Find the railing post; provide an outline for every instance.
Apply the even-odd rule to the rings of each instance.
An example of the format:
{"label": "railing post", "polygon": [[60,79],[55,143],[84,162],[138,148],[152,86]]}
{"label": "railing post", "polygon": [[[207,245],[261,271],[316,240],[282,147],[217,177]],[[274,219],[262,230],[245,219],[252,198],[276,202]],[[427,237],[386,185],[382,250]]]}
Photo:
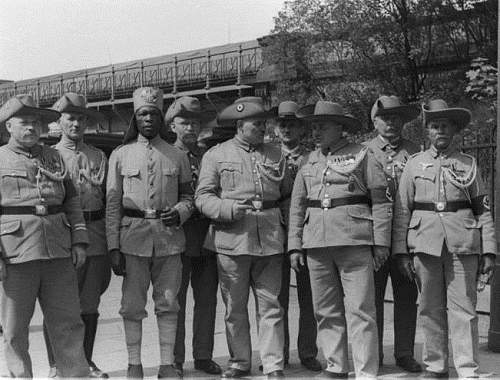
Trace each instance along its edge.
{"label": "railing post", "polygon": [[88,72],[86,69],[84,78],[84,95],[85,101],[87,101],[88,95]]}
{"label": "railing post", "polygon": [[112,65],[111,72],[111,102],[114,102],[115,96],[115,72],[114,65]]}
{"label": "railing post", "polygon": [[38,78],[37,83],[37,107],[41,106],[40,105],[40,81]]}
{"label": "railing post", "polygon": [[238,56],[237,75],[237,80],[236,85],[239,86],[241,85],[241,75],[242,57],[242,47],[243,46],[239,45]]}
{"label": "railing post", "polygon": [[140,86],[142,87],[144,86],[144,82],[143,78],[144,74],[144,65],[143,61],[141,61],[141,65],[140,82]]}
{"label": "railing post", "polygon": [[207,90],[210,88],[210,84],[211,66],[211,54],[209,49],[207,52],[207,66],[206,83],[205,90]]}
{"label": "railing post", "polygon": [[174,58],[174,71],[173,84],[173,88],[172,93],[175,94],[177,93],[177,85],[178,67],[178,60],[176,55]]}
{"label": "railing post", "polygon": [[17,94],[17,84],[18,83],[14,82],[14,96],[18,95]]}
{"label": "railing post", "polygon": [[60,97],[61,95],[61,98],[64,93],[64,87],[63,89],[64,83],[64,79],[63,75],[61,75],[60,84]]}

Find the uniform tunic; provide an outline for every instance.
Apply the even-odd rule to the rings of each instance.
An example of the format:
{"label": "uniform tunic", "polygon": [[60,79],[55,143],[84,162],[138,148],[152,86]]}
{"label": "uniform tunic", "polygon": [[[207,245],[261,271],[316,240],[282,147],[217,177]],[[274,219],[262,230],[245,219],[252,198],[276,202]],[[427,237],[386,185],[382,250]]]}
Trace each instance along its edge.
{"label": "uniform tunic", "polygon": [[[389,258],[375,274],[375,298],[377,313],[377,323],[379,335],[379,354],[382,361],[383,356],[384,302],[387,281],[390,274],[394,296],[394,355],[396,359],[406,357],[413,357],[416,326],[416,317],[417,309],[416,305],[417,293],[416,285],[410,282],[400,273],[395,260]],[[370,158],[375,161],[371,167],[373,171],[372,176],[377,177],[377,181],[386,185],[386,198],[393,203],[396,197],[397,189],[403,169],[410,156],[420,150],[412,141],[400,138],[396,145],[392,145],[381,136],[377,136],[365,144],[371,152]],[[392,229],[392,224],[387,226]]]}
{"label": "uniform tunic", "polygon": [[[454,147],[440,153],[432,146],[427,151],[416,154],[408,162],[402,174],[396,201],[393,228],[393,255],[415,254],[414,262],[417,282],[421,290],[419,309],[419,317],[426,341],[423,357],[427,370],[440,373],[448,372],[448,330],[451,337],[454,364],[460,378],[479,376],[478,347],[478,323],[476,311],[477,298],[476,287],[479,255],[486,253],[496,254],[496,241],[493,222],[485,189],[480,174],[466,186],[457,186],[453,182],[453,174],[466,179],[474,166],[472,157],[461,153]],[[454,202],[463,202],[456,211],[445,209]],[[422,210],[419,202],[436,207],[432,210]]]}

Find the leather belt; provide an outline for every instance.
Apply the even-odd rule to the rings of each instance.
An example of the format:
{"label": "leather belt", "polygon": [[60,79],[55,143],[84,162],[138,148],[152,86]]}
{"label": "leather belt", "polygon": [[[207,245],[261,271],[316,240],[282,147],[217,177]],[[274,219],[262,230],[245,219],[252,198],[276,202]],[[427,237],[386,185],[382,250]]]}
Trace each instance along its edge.
{"label": "leather belt", "polygon": [[160,214],[162,210],[149,209],[143,210],[131,209],[125,208],[124,211],[124,216],[136,218],[151,219],[156,219],[160,218]]}
{"label": "leather belt", "polygon": [[455,212],[462,209],[472,209],[472,204],[467,201],[449,201],[447,202],[414,202],[413,206],[413,210],[418,210],[438,212]]}
{"label": "leather belt", "polygon": [[357,196],[352,196],[340,198],[325,198],[321,200],[317,200],[307,199],[307,208],[319,208],[328,209],[346,205],[365,204],[370,204],[370,199],[366,196],[361,195]]}
{"label": "leather belt", "polygon": [[42,205],[28,206],[4,206],[0,207],[0,214],[5,215],[30,215],[43,216],[61,213],[64,212],[64,207],[61,205],[46,205],[40,204]]}
{"label": "leather belt", "polygon": [[90,222],[104,219],[105,217],[105,209],[98,209],[100,210],[89,211],[85,211],[84,209],[83,214],[84,218],[87,223]]}
{"label": "leather belt", "polygon": [[251,205],[255,211],[263,210],[267,209],[278,208],[280,203],[276,200],[270,201],[272,200],[256,201],[252,199],[248,199],[244,204]]}

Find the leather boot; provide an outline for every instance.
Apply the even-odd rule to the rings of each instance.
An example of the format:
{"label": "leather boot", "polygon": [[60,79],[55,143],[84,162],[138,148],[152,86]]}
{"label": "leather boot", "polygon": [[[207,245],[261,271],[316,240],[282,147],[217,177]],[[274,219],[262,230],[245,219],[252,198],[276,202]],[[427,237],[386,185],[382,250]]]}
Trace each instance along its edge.
{"label": "leather boot", "polygon": [[90,372],[89,377],[94,378],[108,378],[109,376],[97,367],[95,363],[92,360],[93,351],[96,333],[99,314],[95,313],[96,314],[82,314],[81,317],[85,326],[84,343],[83,341],[85,355],[90,368]]}

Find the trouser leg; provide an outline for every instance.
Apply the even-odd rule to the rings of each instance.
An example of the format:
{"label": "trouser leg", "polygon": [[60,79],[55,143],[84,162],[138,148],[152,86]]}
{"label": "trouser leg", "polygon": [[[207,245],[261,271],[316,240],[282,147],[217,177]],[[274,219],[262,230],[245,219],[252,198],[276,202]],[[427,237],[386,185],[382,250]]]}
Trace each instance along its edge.
{"label": "trouser leg", "polygon": [[8,372],[11,377],[19,377],[30,378],[33,376],[32,365],[28,350],[29,344],[29,325],[33,314],[40,285],[40,263],[36,261],[19,264],[7,264],[7,277],[0,283],[2,300],[1,316],[2,322],[4,346],[4,353]]}
{"label": "trouser leg", "polygon": [[408,356],[414,357],[414,349],[416,326],[417,305],[416,303],[418,294],[415,282],[408,281],[401,273],[397,267],[396,260],[390,259],[390,272],[394,301],[394,310],[393,314],[394,322],[394,355],[396,359]]}
{"label": "trouser leg", "polygon": [[327,362],[327,371],[339,373],[346,373],[349,371],[348,366],[348,356],[347,333],[344,304],[344,296],[338,268],[334,260],[335,248],[320,248],[307,251],[312,294],[313,305],[318,328],[318,345],[322,350]]}
{"label": "trouser leg", "polygon": [[179,309],[177,298],[181,282],[182,272],[182,264],[180,254],[161,257],[155,257],[152,262],[151,275],[153,290],[152,295],[155,307],[155,312],[157,319],[159,333],[160,361],[163,366],[174,363],[174,349],[176,334],[177,320],[177,316]]}
{"label": "trouser leg", "polygon": [[214,344],[215,322],[216,314],[218,281],[216,256],[212,254],[196,258],[193,266],[192,279],[192,284],[194,300],[193,327],[193,356],[195,360],[212,359]]}
{"label": "trouser leg", "polygon": [[444,278],[443,263],[441,257],[437,257],[421,253],[417,253],[414,259],[415,270],[418,280],[421,284],[421,291],[419,307],[419,318],[424,337],[423,361],[429,371],[440,373],[448,372],[448,328],[446,306],[446,294]]}
{"label": "trouser leg", "polygon": [[449,327],[454,364],[460,378],[479,376],[479,361],[478,348],[479,344],[478,325],[478,319],[476,311],[477,299],[476,283],[479,259],[479,255],[458,255],[447,252],[445,256],[445,278],[446,284]]}
{"label": "trouser leg", "polygon": [[334,254],[339,271],[345,296],[346,317],[348,322],[354,368],[357,377],[377,377],[379,364],[378,339],[374,293],[373,261],[371,247],[367,246],[350,246],[348,247],[339,247]]}
{"label": "trouser leg", "polygon": [[185,254],[181,254],[182,268],[182,272],[180,289],[177,297],[179,306],[175,343],[174,348],[174,361],[177,363],[184,363],[185,359],[185,327],[186,305],[186,299],[189,285],[191,278],[191,263],[192,257],[185,256]]}
{"label": "trouser leg", "polygon": [[124,331],[128,354],[128,358],[129,364],[141,364],[142,323],[142,319],[148,317],[145,308],[147,301],[147,292],[151,279],[150,267],[151,263],[151,259],[147,257],[141,257],[127,254],[125,255],[126,269],[126,276],[123,278],[121,307],[119,312],[124,321]]}
{"label": "trouser leg", "polygon": [[379,358],[380,362],[382,362],[384,355],[383,347],[384,325],[384,302],[388,278],[390,271],[390,264],[388,259],[384,264],[378,271],[374,272],[375,290],[376,321],[377,323],[378,336]]}
{"label": "trouser leg", "polygon": [[283,327],[283,312],[278,299],[282,282],[281,277],[283,255],[280,254],[266,257],[253,257],[251,269],[251,283],[255,297],[259,324],[258,330],[260,354],[264,374],[277,370],[283,370],[283,348],[284,344]]}
{"label": "trouser leg", "polygon": [[43,335],[45,343],[47,354],[47,356],[49,367],[55,367],[55,360],[53,352],[52,344],[51,344],[46,325],[45,321],[44,319],[43,326]]}
{"label": "trouser leg", "polygon": [[40,287],[39,300],[46,324],[49,337],[54,353],[55,361],[59,372],[62,377],[85,377],[89,372],[89,367],[83,349],[84,327],[80,315],[80,307],[76,272],[70,258],[42,261],[40,264],[42,269]]}
{"label": "trouser leg", "polygon": [[289,305],[290,283],[290,270],[291,270],[289,258],[285,256],[282,261],[281,282],[281,288],[280,293],[278,299],[283,310],[284,316],[283,315],[284,333],[284,348],[283,352],[285,361],[289,360],[290,343],[289,324],[288,315]]}
{"label": "trouser leg", "polygon": [[250,329],[248,315],[248,302],[250,282],[250,277],[251,257],[246,255],[236,256],[217,254],[217,261],[220,287],[223,300],[226,307],[225,317],[226,333],[227,340],[230,358],[228,363],[230,367],[248,371],[251,367],[251,350]]}

